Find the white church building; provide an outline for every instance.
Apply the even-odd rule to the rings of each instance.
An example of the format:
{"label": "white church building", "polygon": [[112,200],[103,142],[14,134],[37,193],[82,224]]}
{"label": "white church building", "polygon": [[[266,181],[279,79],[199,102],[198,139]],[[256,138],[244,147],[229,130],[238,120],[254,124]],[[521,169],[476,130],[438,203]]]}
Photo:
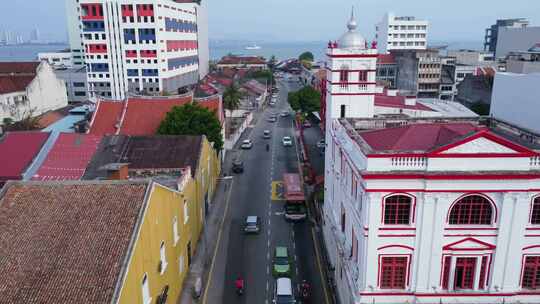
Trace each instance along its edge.
{"label": "white church building", "polygon": [[483,117],[376,117],[376,97],[375,70],[377,51],[368,47],[365,40],[356,30],[356,23],[352,17],[347,31],[338,42],[331,42],[328,49],[326,107],[325,198],[323,212],[323,231],[327,253],[340,303],[540,303],[540,135],[494,119]]}

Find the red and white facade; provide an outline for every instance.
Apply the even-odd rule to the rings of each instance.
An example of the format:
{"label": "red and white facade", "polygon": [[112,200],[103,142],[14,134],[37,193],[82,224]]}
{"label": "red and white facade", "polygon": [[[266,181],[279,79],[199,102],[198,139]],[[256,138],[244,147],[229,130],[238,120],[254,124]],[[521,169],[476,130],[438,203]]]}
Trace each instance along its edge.
{"label": "red and white facade", "polygon": [[[328,130],[325,173],[324,234],[340,297],[342,303],[479,303],[537,303],[540,299],[540,155],[538,151],[501,136],[498,131],[480,125],[478,119],[448,119],[442,122],[426,119],[412,119],[399,122],[401,127],[386,128],[385,124],[396,125],[397,121],[390,122],[358,119],[333,120]],[[539,148],[540,136],[536,135],[534,147]]]}
{"label": "red and white facade", "polygon": [[199,24],[198,20],[201,7],[192,1],[154,0],[80,0],[80,19],[82,39],[84,49],[90,95],[124,100],[127,92],[137,93],[158,94],[162,92],[177,93],[179,88],[195,84],[199,79],[199,61],[207,62],[207,58],[200,58],[198,49],[201,31],[207,39],[205,30],[199,30],[199,26],[206,28],[206,24]]}

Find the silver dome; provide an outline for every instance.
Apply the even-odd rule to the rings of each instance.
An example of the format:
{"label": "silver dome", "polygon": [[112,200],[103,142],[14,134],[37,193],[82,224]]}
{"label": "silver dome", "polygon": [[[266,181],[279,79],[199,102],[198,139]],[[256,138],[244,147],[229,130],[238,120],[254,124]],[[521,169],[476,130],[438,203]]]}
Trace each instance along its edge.
{"label": "silver dome", "polygon": [[338,48],[360,49],[366,49],[366,41],[362,35],[356,31],[357,25],[354,15],[354,10],[351,14],[351,18],[347,25],[348,31],[340,37]]}

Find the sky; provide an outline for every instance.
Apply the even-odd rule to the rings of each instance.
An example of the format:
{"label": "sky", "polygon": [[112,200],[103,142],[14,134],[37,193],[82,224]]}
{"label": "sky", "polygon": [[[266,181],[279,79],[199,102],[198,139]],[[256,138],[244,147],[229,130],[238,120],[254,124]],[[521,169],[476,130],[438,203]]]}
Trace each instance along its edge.
{"label": "sky", "polygon": [[[338,38],[345,30],[345,24],[354,4],[360,32],[369,40],[374,37],[375,25],[381,20],[385,13],[390,11],[398,15],[410,15],[430,21],[429,40],[434,41],[482,41],[485,29],[499,18],[528,17],[532,24],[540,26],[540,0],[354,0],[208,0],[209,12],[209,31],[211,39],[260,41],[325,41]],[[65,17],[64,0],[0,0],[0,29],[8,29],[21,34],[27,37],[33,28],[38,28],[43,38],[49,40],[67,40]]]}

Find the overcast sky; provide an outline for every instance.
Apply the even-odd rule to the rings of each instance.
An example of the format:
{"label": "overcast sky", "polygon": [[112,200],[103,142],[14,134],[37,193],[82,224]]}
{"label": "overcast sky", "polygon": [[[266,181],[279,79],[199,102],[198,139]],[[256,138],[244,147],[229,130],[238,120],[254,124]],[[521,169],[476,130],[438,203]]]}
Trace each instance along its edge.
{"label": "overcast sky", "polygon": [[[367,39],[373,39],[375,25],[387,11],[391,11],[399,15],[410,15],[429,20],[431,25],[429,37],[431,41],[479,41],[483,39],[484,30],[498,18],[519,17],[528,17],[533,25],[540,25],[540,0],[360,0],[202,0],[209,3],[209,25],[210,37],[216,39],[238,39],[254,41],[301,41],[324,41],[338,38],[345,28],[345,23],[350,12],[351,6],[355,5],[359,29]],[[38,27],[45,39],[66,40],[64,0],[0,0],[0,29],[8,29],[22,34],[26,37],[31,28]]]}

